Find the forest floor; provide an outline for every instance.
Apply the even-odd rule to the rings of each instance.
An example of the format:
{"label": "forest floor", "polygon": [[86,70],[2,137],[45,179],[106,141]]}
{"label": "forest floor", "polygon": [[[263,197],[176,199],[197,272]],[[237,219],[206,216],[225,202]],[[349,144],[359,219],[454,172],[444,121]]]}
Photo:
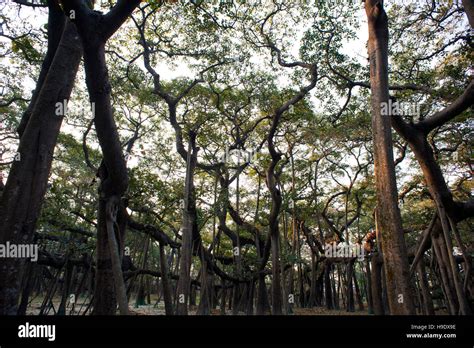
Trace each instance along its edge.
{"label": "forest floor", "polygon": [[[359,315],[367,315],[366,311],[347,312],[344,310],[328,310],[323,307],[315,307],[311,308],[294,308],[294,315]],[[155,306],[151,305],[139,306],[139,308],[130,308],[131,313],[138,315],[159,315],[164,314],[164,308],[162,309],[159,303],[158,308],[152,308]],[[220,308],[219,307],[211,310],[211,315],[221,315]],[[190,315],[196,315],[197,307],[195,306],[191,306],[189,311]],[[232,310],[226,309],[226,315],[232,315]],[[241,313],[238,315],[246,315],[245,313]]]}
{"label": "forest floor", "polygon": [[[150,296],[148,304],[137,306],[135,297],[132,297],[129,302],[129,310],[131,315],[165,315],[164,301],[154,294]],[[348,312],[342,307],[338,310],[329,310],[324,307],[302,308],[294,308],[294,315],[307,316],[330,315],[341,316],[368,315],[367,306],[365,303],[365,310],[361,311],[357,310],[357,304],[355,312]],[[72,306],[68,303],[66,307],[66,315],[82,315],[88,306],[90,298],[81,297],[77,299],[74,308],[74,312],[71,312]],[[36,296],[31,300],[27,310],[26,315],[39,315],[44,299],[42,296]],[[62,298],[54,296],[53,303],[54,311],[50,305],[50,309],[45,311],[44,315],[55,315]],[[440,308],[436,308],[436,315],[448,315],[446,309]],[[197,310],[197,306],[189,306],[189,315],[196,315]],[[211,315],[216,316],[221,315],[220,307],[211,310]],[[226,309],[226,315],[232,315],[232,310]],[[246,315],[244,312],[238,315]]]}
{"label": "forest floor", "polygon": [[[131,298],[129,309],[131,315],[165,315],[165,310],[163,301],[157,302],[157,298],[151,297],[151,304],[142,305],[138,306],[134,305],[135,300]],[[315,307],[311,308],[294,308],[294,315],[302,315],[306,316],[311,315],[367,315],[367,311],[362,311],[348,312],[344,309],[336,310],[329,310],[324,307]],[[66,315],[82,315],[88,304],[88,300],[82,299],[78,299],[75,305],[75,311],[71,314],[71,305],[68,303],[66,310]],[[36,297],[31,302],[26,313],[28,315],[39,315],[44,298]],[[45,315],[55,315],[55,312],[59,307],[61,300],[59,297],[53,299],[54,311],[51,307],[50,310],[45,312]],[[189,315],[196,315],[197,310],[197,306],[190,306]],[[221,315],[219,307],[215,309],[211,310],[211,315]],[[227,309],[226,311],[226,315],[231,315],[232,311]],[[239,315],[245,315],[243,312]]]}

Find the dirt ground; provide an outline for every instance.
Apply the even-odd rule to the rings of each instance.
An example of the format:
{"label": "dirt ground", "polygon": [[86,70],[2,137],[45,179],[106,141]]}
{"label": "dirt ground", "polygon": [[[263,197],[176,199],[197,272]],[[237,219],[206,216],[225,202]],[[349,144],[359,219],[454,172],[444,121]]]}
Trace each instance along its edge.
{"label": "dirt ground", "polygon": [[[165,309],[163,300],[158,301],[158,297],[154,295],[150,299],[151,304],[147,304],[142,306],[135,306],[135,298],[130,299],[129,311],[131,315],[165,315]],[[295,308],[293,315],[309,316],[326,315],[341,315],[345,316],[362,315],[368,315],[367,308],[363,311],[348,312],[344,309],[334,310],[329,310],[324,307],[315,307],[311,308]],[[74,308],[74,312],[71,313],[72,306],[68,303],[66,310],[66,315],[83,315],[89,303],[89,298],[78,298]],[[30,303],[26,313],[28,315],[39,315],[43,299],[39,297],[35,297]],[[53,300],[54,309],[58,310],[61,299],[58,297]],[[197,310],[197,306],[190,306],[189,311],[189,315],[196,315]],[[211,310],[211,315],[221,315],[220,308],[219,307]],[[436,312],[437,315],[447,315],[448,313],[443,309],[438,309]],[[55,313],[53,309],[50,309],[45,315],[54,315]],[[226,308],[226,315],[232,315],[232,311]],[[245,313],[241,313],[238,315],[246,315]]]}
{"label": "dirt ground", "polygon": [[[136,307],[134,304],[136,299],[131,299],[129,309],[131,315],[165,315],[165,310],[163,301],[156,302],[159,299],[151,297],[151,304]],[[328,310],[324,307],[315,307],[311,308],[294,308],[294,315],[367,315],[367,311],[346,312],[345,310]],[[72,306],[68,303],[66,311],[66,315],[82,315],[86,308],[89,302],[89,299],[80,298],[76,301],[74,313],[71,313]],[[39,315],[43,300],[43,298],[34,298],[27,310],[27,315]],[[56,311],[60,304],[60,298],[54,298],[53,304]],[[191,315],[195,315],[197,310],[197,306],[191,306],[189,313]],[[211,310],[211,315],[221,315],[219,307],[215,309]],[[47,315],[54,315],[55,313],[53,309],[50,309]],[[227,309],[226,310],[226,315],[231,315],[232,311]],[[243,312],[239,315],[245,315]]]}

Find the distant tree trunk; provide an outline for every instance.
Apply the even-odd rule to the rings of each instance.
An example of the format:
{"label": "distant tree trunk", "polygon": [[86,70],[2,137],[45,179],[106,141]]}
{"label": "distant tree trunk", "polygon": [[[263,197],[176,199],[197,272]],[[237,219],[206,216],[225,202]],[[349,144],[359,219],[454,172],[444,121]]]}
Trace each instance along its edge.
{"label": "distant tree trunk", "polygon": [[434,252],[434,255],[437,261],[438,266],[441,279],[441,285],[447,301],[447,306],[449,311],[451,315],[456,315],[458,311],[458,305],[454,296],[448,276],[446,266],[443,260],[442,251],[437,240],[440,236],[435,236],[432,234],[431,236],[432,240],[432,244]]}
{"label": "distant tree trunk", "polygon": [[200,296],[200,301],[197,312],[198,315],[210,315],[211,301],[210,296],[211,298],[211,293],[209,274],[208,266],[207,262],[204,257],[203,253],[204,253],[202,246],[200,251],[201,257],[201,276],[200,281],[201,279]]}
{"label": "distant tree trunk", "polygon": [[337,287],[337,297],[339,302],[339,296],[341,297],[342,301],[342,306],[345,307],[346,305],[346,298],[345,296],[346,292],[344,288],[344,285],[346,284],[345,279],[344,280],[345,275],[342,271],[339,262],[336,266],[338,280],[337,281],[338,286]]}
{"label": "distant tree trunk", "polygon": [[182,236],[181,255],[179,271],[179,278],[177,288],[177,299],[178,297],[176,313],[178,315],[188,315],[188,304],[190,292],[191,280],[191,271],[193,240],[193,227],[195,212],[193,208],[194,206],[194,182],[193,184],[194,172],[197,161],[197,153],[193,150],[195,147],[195,134],[190,134],[189,144],[188,145],[185,186]]}
{"label": "distant tree trunk", "polygon": [[417,268],[419,279],[422,298],[423,308],[423,315],[435,315],[433,303],[427,279],[425,266],[423,259],[418,263]]}
{"label": "distant tree trunk", "polygon": [[24,284],[22,292],[21,300],[18,309],[17,315],[26,315],[26,311],[29,303],[29,297],[34,288],[35,278],[36,265],[30,262],[27,267],[28,267],[24,278]]}
{"label": "distant tree trunk", "polygon": [[[144,277],[140,275],[140,279],[136,298],[136,307],[145,305]],[[144,239],[144,250],[142,263],[141,268],[143,269],[147,269],[147,262],[149,251],[150,243],[150,239],[148,235],[146,235]],[[130,285],[132,285],[132,282],[130,282]]]}
{"label": "distant tree trunk", "polygon": [[310,308],[319,305],[318,300],[319,300],[318,295],[318,283],[317,270],[318,262],[314,253],[312,251],[311,253],[311,279],[310,290],[310,294],[308,302],[308,305]]}
{"label": "distant tree trunk", "polygon": [[[263,273],[263,269],[259,269],[260,272],[258,276],[257,293],[256,315],[264,315],[266,311],[270,311],[270,306],[269,302],[267,289],[265,281],[265,274]],[[265,250],[261,246],[260,239],[260,235],[256,229],[255,240],[257,255],[260,263],[263,265],[264,254]],[[261,187],[261,177],[259,174],[258,178],[257,199],[254,223],[257,224],[259,220],[260,197]]]}
{"label": "distant tree trunk", "polygon": [[71,284],[74,274],[73,276],[74,270],[74,265],[68,260],[65,265],[65,271],[63,280],[63,284],[61,296],[61,300],[60,304],[58,308],[57,315],[66,315],[66,308],[67,302],[69,298],[71,286]]}
{"label": "distant tree trunk", "polygon": [[323,304],[323,296],[324,276],[324,269],[322,269],[322,271],[317,279],[317,283],[316,298],[316,302],[315,306],[322,306]]}
{"label": "distant tree trunk", "polygon": [[220,309],[220,313],[221,315],[225,315],[226,313],[226,308],[225,310],[226,304],[226,287],[225,280],[221,278],[221,288],[222,288],[221,292]]}
{"label": "distant tree trunk", "polygon": [[276,154],[275,155],[274,159],[267,172],[267,184],[271,194],[272,199],[272,203],[269,220],[269,230],[271,241],[272,279],[272,314],[277,315],[282,315],[282,297],[281,280],[280,257],[280,248],[279,215],[282,202],[281,194],[277,186],[275,174],[275,168],[281,156]]}
{"label": "distant tree trunk", "polygon": [[[242,270],[242,264],[240,239],[239,226],[240,225],[236,225],[236,231],[235,233],[236,237],[235,241],[233,245],[233,251],[234,261],[236,269],[236,273],[237,277],[240,277]],[[238,282],[234,282],[232,304],[233,302],[232,311],[232,315],[238,315],[240,308],[239,307],[240,301],[238,300],[242,297],[240,284]],[[240,173],[237,173],[236,184],[236,210],[239,214],[240,202]]]}
{"label": "distant tree trunk", "polygon": [[164,302],[165,304],[165,311],[166,315],[172,315],[174,314],[173,310],[171,290],[169,282],[169,274],[167,264],[165,251],[163,242],[159,244],[160,254],[160,266],[162,282]]}
{"label": "distant tree trunk", "polygon": [[[279,234],[273,232],[271,238],[272,262],[272,315],[282,315],[282,299],[280,263],[279,241]],[[273,226],[272,229],[276,226]]]}
{"label": "distant tree trunk", "polygon": [[414,314],[415,312],[410,285],[408,261],[400,214],[397,203],[397,191],[393,153],[390,115],[382,115],[382,106],[389,101],[388,74],[388,19],[383,7],[383,0],[365,0],[365,7],[368,19],[369,33],[369,42],[368,46],[370,62],[372,102],[372,127],[374,147],[375,177],[377,192],[377,222],[379,226],[384,260],[385,275],[390,286],[387,290],[390,310],[391,314]]}
{"label": "distant tree trunk", "polygon": [[354,312],[355,310],[354,297],[353,282],[353,278],[354,268],[355,259],[351,259],[347,265],[346,279],[347,287],[346,295],[347,301],[346,311],[349,312]]}
{"label": "distant tree trunk", "polygon": [[289,304],[287,314],[293,314],[293,303],[288,303],[288,302],[288,295],[292,295],[294,299],[296,299],[295,290],[295,278],[294,274],[295,272],[294,268],[295,264],[297,243],[297,230],[295,204],[294,200],[296,196],[295,187],[295,171],[293,153],[293,146],[291,143],[289,146],[289,153],[291,168],[291,208],[291,251],[292,261],[291,266],[289,270],[289,279],[288,292],[284,298],[285,302]]}
{"label": "distant tree trunk", "polygon": [[331,273],[331,267],[332,265],[328,259],[327,258],[325,262],[324,273],[325,297],[326,307],[329,311],[330,310],[334,309],[332,292],[331,279],[330,275]]}
{"label": "distant tree trunk", "polygon": [[372,279],[371,275],[370,262],[368,258],[365,260],[366,274],[366,279],[367,279],[365,287],[366,287],[366,291],[368,308],[368,314],[374,314],[373,304],[372,285]]}
{"label": "distant tree trunk", "polygon": [[358,309],[359,311],[363,311],[364,310],[364,306],[361,294],[360,287],[359,287],[356,275],[356,273],[354,270],[353,275],[353,279],[356,297],[356,298],[358,305]]}
{"label": "distant tree trunk", "polygon": [[[333,309],[339,310],[339,293],[337,289],[336,291],[336,275],[333,271],[331,278],[332,281],[330,282],[332,290]],[[333,269],[334,271],[334,266]]]}

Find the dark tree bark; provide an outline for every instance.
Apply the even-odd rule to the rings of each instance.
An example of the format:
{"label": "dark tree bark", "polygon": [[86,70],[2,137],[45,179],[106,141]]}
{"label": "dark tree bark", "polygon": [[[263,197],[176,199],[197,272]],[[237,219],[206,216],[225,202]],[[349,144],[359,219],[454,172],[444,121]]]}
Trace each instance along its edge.
{"label": "dark tree bark", "polygon": [[[64,28],[61,39],[45,78],[37,95],[32,101],[31,114],[27,111],[24,116],[26,127],[20,130],[21,136],[18,152],[21,160],[13,162],[0,202],[0,243],[4,244],[8,241],[13,244],[31,243],[47,187],[47,183],[52,163],[54,149],[64,115],[56,115],[56,109],[57,103],[63,103],[69,99],[82,55],[82,48],[77,36],[76,27],[69,21]],[[0,314],[7,315],[12,315],[16,314],[22,274],[25,264],[25,259],[3,259],[0,268]]]}
{"label": "dark tree bark", "polygon": [[312,307],[320,305],[319,296],[318,289],[319,291],[319,285],[318,280],[319,280],[317,272],[319,262],[316,260],[316,256],[312,251],[311,256],[311,274],[310,293],[308,301],[308,307]]}
{"label": "dark tree bark", "polygon": [[270,221],[269,228],[271,238],[272,274],[272,314],[277,315],[282,315],[282,298],[281,281],[280,258],[279,239],[280,235],[279,228],[279,219],[278,219],[282,201],[280,192],[277,188],[275,175],[274,173],[275,167],[281,157],[275,153],[275,155],[267,173],[267,180],[272,200],[272,205],[269,220]]}
{"label": "dark tree bark", "polygon": [[346,311],[349,312],[354,312],[355,310],[354,292],[353,285],[353,281],[354,265],[355,259],[351,260],[350,260],[346,266],[347,267],[346,276],[347,289],[346,294],[347,302]]}
{"label": "dark tree bark", "polygon": [[23,290],[22,291],[21,300],[18,309],[17,315],[26,315],[26,311],[29,303],[29,297],[34,288],[34,285],[36,277],[36,271],[37,269],[35,264],[31,263],[27,266],[27,270],[25,274]]}
{"label": "dark tree bark", "polygon": [[326,260],[325,262],[324,273],[325,296],[326,307],[329,311],[330,310],[334,309],[334,303],[332,294],[331,277],[330,277],[332,265],[330,261]]}
{"label": "dark tree bark", "polygon": [[84,61],[89,98],[94,110],[94,124],[103,156],[102,164],[99,169],[100,178],[97,245],[97,258],[96,287],[94,295],[94,307],[93,314],[115,314],[117,297],[121,314],[128,314],[128,306],[120,266],[125,228],[125,207],[122,199],[128,187],[128,174],[116,125],[111,104],[111,89],[105,57],[105,45],[108,40],[120,27],[139,4],[141,0],[120,0],[107,14],[103,15],[90,9],[85,1],[77,0],[71,0],[63,3],[65,13],[73,19],[78,29],[84,48]]}
{"label": "dark tree bark", "polygon": [[366,271],[366,279],[367,279],[365,287],[366,289],[367,300],[368,310],[368,314],[374,314],[373,305],[372,284],[372,279],[371,272],[370,263],[369,259],[366,259],[365,263]]}
{"label": "dark tree bark", "polygon": [[464,8],[470,24],[471,28],[474,28],[474,0],[462,0],[462,4]]}
{"label": "dark tree bark", "polygon": [[385,314],[382,296],[382,262],[378,253],[373,253],[371,260],[371,287],[370,289],[372,298],[373,306],[373,310],[375,315],[383,315]]}
{"label": "dark tree bark", "polygon": [[211,292],[212,288],[211,287],[208,266],[207,262],[203,254],[204,250],[201,250],[201,258],[202,262],[201,271],[201,279],[200,296],[200,300],[197,311],[196,315],[210,315],[211,307]]}
{"label": "dark tree bark", "polygon": [[27,125],[39,96],[42,87],[45,81],[61,40],[66,22],[66,18],[63,13],[62,10],[57,2],[53,0],[47,0],[48,12],[48,48],[40,70],[36,86],[29,104],[27,108],[24,112],[17,130],[21,138]]}
{"label": "dark tree bark", "polygon": [[169,281],[168,268],[164,246],[164,243],[159,242],[160,254],[160,264],[162,276],[162,280],[163,294],[165,306],[165,311],[166,315],[172,315],[174,314],[172,302],[172,295],[170,286]]}
{"label": "dark tree bark", "polygon": [[66,309],[67,301],[69,297],[71,288],[71,283],[73,279],[74,275],[74,265],[69,262],[69,259],[66,263],[62,288],[61,301],[58,310],[57,315],[66,315]]}

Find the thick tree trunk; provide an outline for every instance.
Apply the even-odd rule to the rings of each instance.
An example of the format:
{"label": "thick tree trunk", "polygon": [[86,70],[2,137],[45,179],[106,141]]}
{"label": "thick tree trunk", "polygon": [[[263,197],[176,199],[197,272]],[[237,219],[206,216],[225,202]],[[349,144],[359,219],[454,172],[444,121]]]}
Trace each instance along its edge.
{"label": "thick tree trunk", "polygon": [[470,24],[471,28],[474,28],[474,0],[462,0],[462,4],[464,8]]}
{"label": "thick tree trunk", "polygon": [[377,192],[377,222],[379,227],[383,253],[385,273],[390,286],[387,290],[390,309],[391,314],[414,314],[415,310],[413,303],[410,284],[408,261],[400,214],[397,203],[397,190],[393,154],[390,116],[382,115],[382,105],[389,102],[388,73],[388,19],[383,7],[383,0],[366,0],[365,5],[368,20],[369,32],[369,42],[368,46],[370,62],[372,101],[372,126],[374,147],[375,177]]}
{"label": "thick tree trunk", "polygon": [[115,315],[117,306],[114,284],[114,280],[112,270],[112,263],[110,253],[106,223],[106,206],[107,202],[100,198],[99,202],[97,240],[96,245],[96,267],[94,276],[95,280],[93,299],[93,309],[92,314],[99,315]]}
{"label": "thick tree trunk", "polygon": [[59,46],[64,30],[67,21],[59,4],[53,0],[47,0],[48,10],[48,23],[47,27],[48,31],[48,48],[44,59],[41,68],[36,85],[36,86],[29,104],[27,108],[24,112],[17,130],[21,138],[32,114],[44,83]]}
{"label": "thick tree trunk", "polygon": [[[84,53],[84,59],[87,85],[91,102],[95,113],[94,121],[97,134],[103,154],[103,161],[99,170],[99,175],[101,182],[99,189],[99,201],[97,247],[97,267],[93,314],[101,315],[105,314],[114,315],[117,297],[119,297],[122,315],[126,313],[125,303],[126,299],[123,296],[123,281],[120,258],[125,230],[118,223],[117,219],[123,212],[124,207],[121,201],[128,185],[128,179],[126,165],[123,155],[118,133],[114,120],[110,97],[111,90],[105,58],[105,42],[98,42],[92,45],[83,39],[85,48]],[[114,242],[114,246],[109,242]]]}
{"label": "thick tree trunk", "polygon": [[[27,244],[32,242],[34,231],[46,190],[53,157],[54,149],[64,115],[56,115],[57,102],[62,104],[69,99],[82,55],[82,50],[75,26],[68,21],[65,28],[59,45],[44,82],[38,95],[32,112],[28,119],[27,125],[23,132],[18,149],[19,159],[12,164],[7,182],[3,191],[0,203],[0,243],[4,244],[8,241],[13,244]],[[25,260],[16,258],[2,260],[0,270],[0,315],[12,315],[16,314],[22,274],[25,264]]]}
{"label": "thick tree trunk", "polygon": [[116,231],[114,226],[117,224],[117,210],[121,209],[120,201],[120,197],[108,199],[106,207],[106,219],[107,241],[111,258],[111,263],[115,292],[118,302],[120,314],[125,315],[129,314],[128,303],[121,265],[122,265],[121,259],[120,244],[117,243],[116,232],[120,233],[120,231]]}

